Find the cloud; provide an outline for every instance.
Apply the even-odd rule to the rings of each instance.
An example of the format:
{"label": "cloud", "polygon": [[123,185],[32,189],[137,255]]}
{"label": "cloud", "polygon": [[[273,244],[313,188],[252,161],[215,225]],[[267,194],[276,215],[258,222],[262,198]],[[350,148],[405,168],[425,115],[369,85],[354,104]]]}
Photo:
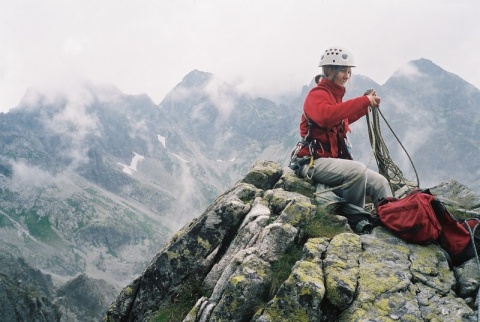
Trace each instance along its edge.
{"label": "cloud", "polygon": [[72,160],[71,162],[71,166],[76,167],[81,164],[88,162],[87,152],[89,148],[86,138],[92,135],[99,135],[98,120],[94,114],[88,113],[86,108],[88,100],[84,101],[69,100],[64,109],[53,115],[53,118],[45,120],[46,127],[52,132],[59,135],[64,140],[66,149],[63,152],[65,156]]}
{"label": "cloud", "polygon": [[[183,102],[186,98],[194,98],[205,93],[218,111],[221,117],[227,117],[235,107],[235,103],[237,91],[233,89],[234,86],[230,85],[222,79],[214,75],[211,75],[207,83],[201,88],[188,88],[181,86],[176,87],[169,94],[169,99],[174,102],[177,101]],[[201,120],[207,117],[202,111],[207,107],[205,103],[200,103],[193,106],[192,117]]]}
{"label": "cloud", "polygon": [[227,117],[235,107],[235,91],[230,91],[230,85],[227,84],[222,80],[217,77],[213,77],[206,86],[205,90],[210,99],[213,103],[219,112],[222,117]]}
{"label": "cloud", "polygon": [[148,0],[140,2],[104,0],[100,2],[91,0],[63,2],[54,0],[39,1],[29,0],[22,1],[4,0],[0,4],[0,93],[0,110],[5,111],[17,105],[26,88],[73,77],[83,77],[95,83],[111,83],[127,94],[147,93],[157,104],[190,71],[197,69],[212,73],[252,95],[275,99],[283,92],[298,92],[319,70],[317,66],[322,51],[331,44],[343,44],[352,49],[359,64],[355,73],[367,76],[379,83],[386,81],[399,67],[411,60],[426,58],[480,88],[480,76],[473,66],[480,53],[480,44],[475,41],[480,25],[480,3],[476,0],[426,0],[421,2],[410,0],[392,2],[376,0],[343,1],[327,0],[277,1],[269,0],[252,2],[247,5],[241,0],[224,1],[216,0],[203,1],[189,0],[161,1]]}
{"label": "cloud", "polygon": [[46,171],[38,167],[30,165],[22,161],[12,163],[13,176],[12,185],[16,186],[20,186],[22,190],[25,189],[29,189],[29,190],[41,187],[49,186],[54,183],[54,178]]}
{"label": "cloud", "polygon": [[422,77],[426,77],[426,75],[422,74],[414,64],[406,64],[396,71],[395,76],[401,76],[411,78],[413,79]]}
{"label": "cloud", "polygon": [[188,97],[188,95],[191,95],[191,90],[190,92],[187,88],[181,87],[177,87],[167,94],[170,96],[168,96],[173,102],[178,101],[180,102],[181,101],[186,97]]}
{"label": "cloud", "polygon": [[100,98],[108,101],[107,96],[115,99],[115,94],[108,94],[112,91],[102,91],[102,88],[96,92],[91,89],[88,84],[80,81],[66,82],[56,87],[45,87],[38,89],[30,89],[23,98],[21,108],[26,109],[40,109],[41,120],[48,132],[58,136],[61,141],[61,145],[57,147],[61,152],[65,158],[71,160],[70,166],[74,168],[89,161],[87,154],[89,147],[87,138],[93,136],[100,136],[100,125],[99,121],[94,113],[88,109],[94,101]]}
{"label": "cloud", "polygon": [[65,41],[63,52],[68,56],[77,56],[81,55],[82,52],[84,47],[84,41],[70,37]]}

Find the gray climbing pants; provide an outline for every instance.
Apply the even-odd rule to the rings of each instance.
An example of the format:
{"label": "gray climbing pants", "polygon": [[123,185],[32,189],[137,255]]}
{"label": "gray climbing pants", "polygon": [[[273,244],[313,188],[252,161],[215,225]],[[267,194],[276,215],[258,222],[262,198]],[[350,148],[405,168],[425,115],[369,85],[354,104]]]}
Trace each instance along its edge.
{"label": "gray climbing pants", "polygon": [[342,188],[333,190],[336,194],[344,199],[348,202],[363,208],[365,205],[365,196],[367,195],[371,197],[375,207],[381,198],[392,197],[392,192],[389,184],[385,177],[374,171],[368,168],[362,163],[357,161],[333,158],[319,158],[314,161],[314,168],[310,169],[308,165],[304,166],[300,174],[302,177],[306,177],[308,172],[308,177],[318,183],[324,184],[333,188],[342,185],[346,186]]}

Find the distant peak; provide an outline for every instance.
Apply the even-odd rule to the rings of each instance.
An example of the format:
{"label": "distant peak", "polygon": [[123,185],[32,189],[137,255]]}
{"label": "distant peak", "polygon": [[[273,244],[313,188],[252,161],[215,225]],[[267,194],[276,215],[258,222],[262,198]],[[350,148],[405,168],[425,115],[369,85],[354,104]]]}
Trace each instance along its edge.
{"label": "distant peak", "polygon": [[417,60],[410,61],[410,64],[412,64],[422,69],[428,68],[429,69],[433,68],[438,69],[443,69],[431,61],[427,59],[423,58],[421,58]]}
{"label": "distant peak", "polygon": [[431,60],[423,58],[421,58],[419,59],[410,61],[413,63],[423,63],[434,64]]}
{"label": "distant peak", "polygon": [[391,82],[391,80],[408,78],[409,79],[415,79],[419,77],[438,77],[445,74],[447,72],[440,67],[429,60],[424,58],[421,58],[416,60],[412,60],[402,66],[387,80],[386,84]]}
{"label": "distant peak", "polygon": [[182,80],[182,83],[188,87],[193,86],[204,84],[206,82],[210,81],[213,76],[213,74],[206,72],[200,71],[196,69],[187,74]]}

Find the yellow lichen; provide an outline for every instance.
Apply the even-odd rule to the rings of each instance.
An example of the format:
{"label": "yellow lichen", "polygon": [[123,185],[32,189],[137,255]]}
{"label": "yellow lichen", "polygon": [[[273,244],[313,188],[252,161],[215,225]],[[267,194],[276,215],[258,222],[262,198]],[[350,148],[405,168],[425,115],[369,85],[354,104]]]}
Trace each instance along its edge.
{"label": "yellow lichen", "polygon": [[229,307],[230,311],[233,312],[237,310],[239,304],[236,299],[234,299],[230,302]]}
{"label": "yellow lichen", "polygon": [[207,250],[211,248],[211,245],[208,240],[205,240],[203,239],[199,236],[197,239],[198,244],[199,244],[204,247],[203,248],[207,249]]}
{"label": "yellow lichen", "polygon": [[382,311],[387,312],[389,312],[391,304],[389,300],[385,298],[380,300],[375,303],[376,307]]}
{"label": "yellow lichen", "polygon": [[256,271],[257,275],[263,278],[263,277],[267,276],[267,271],[266,273],[265,269],[261,268],[262,269],[259,269]]}
{"label": "yellow lichen", "polygon": [[238,275],[230,278],[230,283],[234,286],[236,287],[238,283],[243,282],[245,280],[245,276],[241,275]]}
{"label": "yellow lichen", "polygon": [[366,315],[367,311],[361,308],[357,308],[353,311],[352,309],[352,311],[348,310],[349,313],[352,313],[350,314],[343,314],[339,320],[341,322],[360,321],[366,321]]}
{"label": "yellow lichen", "polygon": [[166,253],[169,260],[175,259],[179,257],[180,255],[178,253],[170,251],[167,251]]}
{"label": "yellow lichen", "polygon": [[298,226],[299,223],[305,221],[307,216],[310,217],[313,212],[314,207],[310,204],[305,202],[294,201],[296,202],[289,204],[281,216],[287,218],[287,222],[294,226]]}
{"label": "yellow lichen", "polygon": [[374,296],[378,296],[386,292],[393,292],[408,288],[407,287],[410,281],[401,279],[394,275],[377,274],[382,271],[386,269],[385,268],[378,264],[378,269],[366,270],[362,270],[360,273],[360,285],[363,290],[370,293]]}
{"label": "yellow lichen", "polygon": [[[343,301],[342,295],[345,289],[349,289],[353,292],[356,287],[356,280],[346,278],[342,278],[341,272],[334,278],[330,277],[326,279],[326,281],[328,292],[328,298],[331,303],[336,306],[340,306]],[[342,284],[342,287],[339,285]]]}
{"label": "yellow lichen", "polygon": [[312,263],[313,262],[302,261],[298,261],[294,269],[294,273],[299,281],[303,283],[311,281],[312,279],[316,279],[321,278],[318,273],[315,272],[315,270],[318,270],[318,264]]}

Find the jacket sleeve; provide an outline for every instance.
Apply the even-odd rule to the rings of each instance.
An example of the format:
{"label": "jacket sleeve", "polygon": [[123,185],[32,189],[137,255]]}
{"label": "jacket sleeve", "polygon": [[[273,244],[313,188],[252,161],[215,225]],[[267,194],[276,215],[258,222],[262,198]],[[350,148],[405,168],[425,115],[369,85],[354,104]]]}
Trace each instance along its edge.
{"label": "jacket sleeve", "polygon": [[369,100],[366,96],[362,96],[345,101],[346,102],[337,103],[332,95],[326,91],[322,90],[317,90],[309,93],[304,105],[304,111],[311,120],[321,127],[330,128],[340,123],[347,118],[350,124],[367,114],[369,104],[370,104]]}

